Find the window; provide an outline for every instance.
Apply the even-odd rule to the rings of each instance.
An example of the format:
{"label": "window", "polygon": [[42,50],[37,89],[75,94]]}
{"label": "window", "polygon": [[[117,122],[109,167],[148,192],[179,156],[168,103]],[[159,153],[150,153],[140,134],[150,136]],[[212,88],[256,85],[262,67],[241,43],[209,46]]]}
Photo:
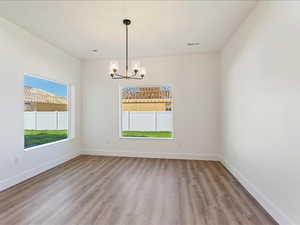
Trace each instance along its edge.
{"label": "window", "polygon": [[138,87],[124,87],[120,88],[121,114],[121,137],[157,138],[163,138],[161,139],[173,138],[173,118],[172,95],[172,90],[171,86],[164,85],[166,86]]}
{"label": "window", "polygon": [[24,149],[61,140],[68,138],[68,107],[68,85],[63,84],[27,75],[25,75],[24,78]]}

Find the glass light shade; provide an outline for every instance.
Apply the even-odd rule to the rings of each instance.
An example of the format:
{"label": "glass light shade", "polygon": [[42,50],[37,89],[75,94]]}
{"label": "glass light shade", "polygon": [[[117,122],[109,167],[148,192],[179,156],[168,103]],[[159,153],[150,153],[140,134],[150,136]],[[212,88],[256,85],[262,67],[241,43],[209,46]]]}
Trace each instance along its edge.
{"label": "glass light shade", "polygon": [[118,66],[118,62],[117,61],[114,61],[110,62],[110,72],[114,72],[112,71],[116,69],[118,72],[119,67]]}
{"label": "glass light shade", "polygon": [[146,70],[145,67],[142,67],[141,70],[141,74],[145,75],[146,74]]}
{"label": "glass light shade", "polygon": [[140,62],[138,61],[133,61],[132,64],[132,70],[140,70]]}

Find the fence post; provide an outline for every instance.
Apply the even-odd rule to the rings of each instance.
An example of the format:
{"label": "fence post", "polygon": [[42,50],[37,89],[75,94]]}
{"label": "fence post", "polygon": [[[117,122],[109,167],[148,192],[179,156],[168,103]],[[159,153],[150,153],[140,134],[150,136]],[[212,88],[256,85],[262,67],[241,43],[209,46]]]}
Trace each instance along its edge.
{"label": "fence post", "polygon": [[128,124],[128,131],[132,130],[130,129],[130,125],[131,117],[130,119],[131,114],[129,110],[128,113],[128,122],[127,120]]}
{"label": "fence post", "polygon": [[157,123],[157,112],[156,110],[154,115],[155,119],[155,131],[157,131],[158,124]]}
{"label": "fence post", "polygon": [[34,114],[34,125],[36,131],[38,129],[37,120],[37,111],[35,111]]}
{"label": "fence post", "polygon": [[59,119],[58,116],[59,118],[58,112],[57,110],[56,113],[56,130],[58,130],[59,126]]}

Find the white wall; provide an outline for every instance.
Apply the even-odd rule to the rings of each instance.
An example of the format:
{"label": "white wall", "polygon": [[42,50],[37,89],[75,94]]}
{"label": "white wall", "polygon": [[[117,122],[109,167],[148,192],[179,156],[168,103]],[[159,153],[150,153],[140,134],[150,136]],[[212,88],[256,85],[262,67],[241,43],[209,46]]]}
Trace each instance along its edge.
{"label": "white wall", "polygon": [[74,156],[78,153],[80,144],[78,136],[72,140],[30,151],[23,151],[24,139],[23,135],[24,115],[23,77],[24,73],[41,76],[50,79],[72,84],[72,95],[77,98],[76,104],[72,103],[74,109],[72,118],[73,124],[76,122],[75,130],[79,133],[79,101],[80,61],[69,56],[45,42],[37,38],[20,28],[5,20],[0,17],[0,60],[1,64],[0,69],[1,82],[0,93],[1,110],[0,122],[1,126],[0,133],[0,139],[1,143],[0,152],[0,190],[12,185],[18,182]]}
{"label": "white wall", "polygon": [[222,81],[223,105],[223,135],[224,157],[227,164],[264,206],[283,225],[300,224],[300,137],[300,14],[300,1],[260,1],[257,7],[234,35],[222,52],[223,77]]}
{"label": "white wall", "polygon": [[[219,144],[220,136],[219,129],[219,53],[208,54],[188,55],[151,58],[142,58],[140,63],[147,68],[147,74],[145,80],[139,81],[128,81],[112,80],[109,76],[109,61],[105,60],[85,61],[82,66],[82,121],[84,121],[81,132],[83,149],[84,153],[99,154],[111,154],[138,156],[153,156],[181,158],[211,158],[215,159],[219,152]],[[172,85],[174,97],[174,124],[175,140],[153,140],[119,139],[119,85]]]}

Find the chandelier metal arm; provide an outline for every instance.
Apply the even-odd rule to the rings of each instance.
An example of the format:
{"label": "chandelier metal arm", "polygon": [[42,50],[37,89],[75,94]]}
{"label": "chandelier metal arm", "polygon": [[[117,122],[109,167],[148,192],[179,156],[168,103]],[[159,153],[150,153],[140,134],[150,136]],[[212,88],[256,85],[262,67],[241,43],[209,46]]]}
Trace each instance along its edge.
{"label": "chandelier metal arm", "polygon": [[140,80],[144,78],[142,76],[138,77],[134,74],[129,76],[128,75],[126,76],[118,74],[114,74],[114,76],[112,76],[112,79],[135,79]]}

